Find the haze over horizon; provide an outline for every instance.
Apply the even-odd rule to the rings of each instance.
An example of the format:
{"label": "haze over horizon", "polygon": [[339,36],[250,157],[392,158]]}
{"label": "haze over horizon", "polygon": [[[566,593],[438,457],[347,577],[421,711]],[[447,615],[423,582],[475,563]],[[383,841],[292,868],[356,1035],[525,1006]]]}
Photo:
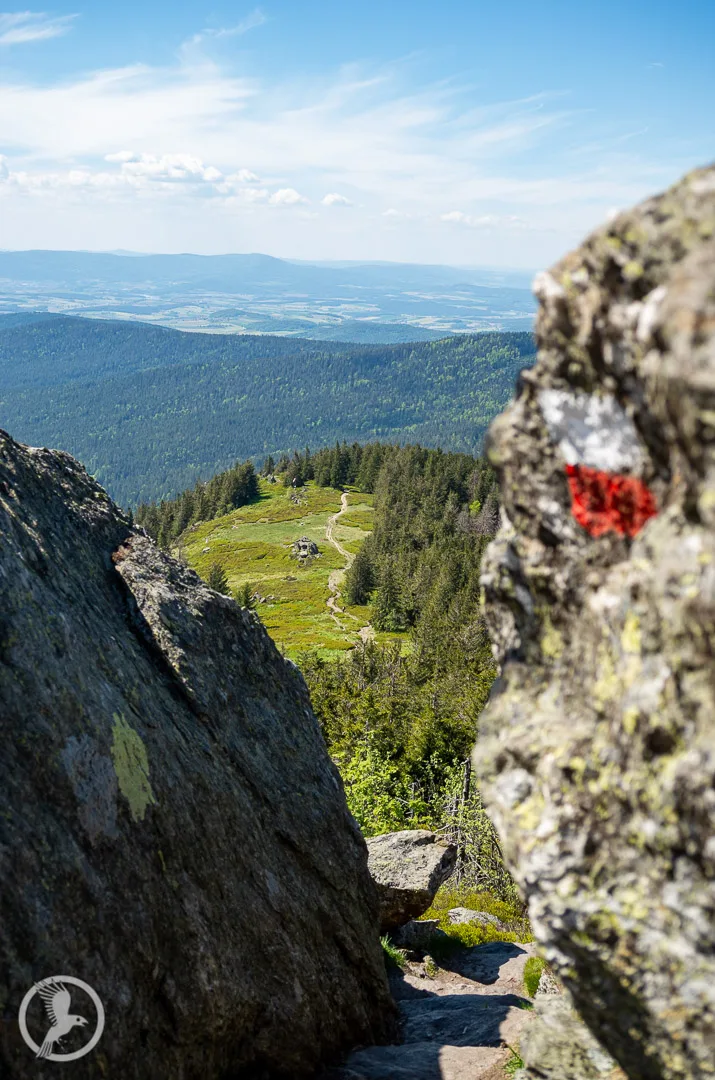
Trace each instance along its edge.
{"label": "haze over horizon", "polygon": [[558,0],[543,10],[523,1],[489,7],[448,0],[437,9],[423,0],[341,6],[271,0],[258,8],[216,2],[209,13],[194,0],[179,5],[126,3],[118,7],[87,0],[75,8],[0,13],[0,246],[5,249],[129,250],[175,253],[253,252],[306,261],[376,261],[540,269],[612,213],[670,184],[679,174],[712,158],[714,8],[698,0],[685,0],[674,23],[667,0],[575,6]]}

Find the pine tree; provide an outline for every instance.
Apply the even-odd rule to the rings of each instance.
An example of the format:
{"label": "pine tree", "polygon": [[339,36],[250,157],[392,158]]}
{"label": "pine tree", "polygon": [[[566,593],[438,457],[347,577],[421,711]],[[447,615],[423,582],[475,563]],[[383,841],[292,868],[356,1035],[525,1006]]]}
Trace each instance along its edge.
{"label": "pine tree", "polygon": [[388,564],[383,570],[372,610],[372,622],[377,630],[392,632],[397,632],[405,628],[404,614],[401,607],[399,591],[392,566]]}
{"label": "pine tree", "polygon": [[230,595],[230,590],[226,573],[220,563],[214,562],[210,567],[206,582],[209,587],[222,594],[228,596]]}
{"label": "pine tree", "polygon": [[363,605],[367,603],[375,585],[374,575],[368,549],[363,545],[359,550],[352,564],[346,573],[345,584],[345,594],[347,602],[352,605]]}
{"label": "pine tree", "polygon": [[237,603],[242,607],[251,610],[255,608],[256,602],[254,595],[254,590],[250,583],[245,582],[235,590],[234,597]]}

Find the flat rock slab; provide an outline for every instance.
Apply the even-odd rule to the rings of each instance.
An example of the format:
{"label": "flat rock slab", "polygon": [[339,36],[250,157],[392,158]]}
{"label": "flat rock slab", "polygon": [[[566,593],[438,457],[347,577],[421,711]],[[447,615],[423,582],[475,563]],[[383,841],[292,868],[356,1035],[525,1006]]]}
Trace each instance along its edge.
{"label": "flat rock slab", "polygon": [[406,830],[368,838],[368,869],[377,887],[380,900],[381,927],[383,931],[393,929],[423,914],[430,906],[439,887],[449,878],[456,864],[457,848],[434,833],[424,830]]}

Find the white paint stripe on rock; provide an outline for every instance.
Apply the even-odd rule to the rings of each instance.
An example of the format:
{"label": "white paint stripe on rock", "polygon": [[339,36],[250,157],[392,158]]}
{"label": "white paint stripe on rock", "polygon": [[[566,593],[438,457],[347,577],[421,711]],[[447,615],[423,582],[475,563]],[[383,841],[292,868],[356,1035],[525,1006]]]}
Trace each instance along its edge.
{"label": "white paint stripe on rock", "polygon": [[644,461],[644,451],[633,422],[612,395],[601,396],[583,393],[578,394],[556,389],[545,389],[539,392],[539,403],[551,435],[558,446],[567,464],[574,465],[579,464],[604,471],[617,473],[637,471]]}

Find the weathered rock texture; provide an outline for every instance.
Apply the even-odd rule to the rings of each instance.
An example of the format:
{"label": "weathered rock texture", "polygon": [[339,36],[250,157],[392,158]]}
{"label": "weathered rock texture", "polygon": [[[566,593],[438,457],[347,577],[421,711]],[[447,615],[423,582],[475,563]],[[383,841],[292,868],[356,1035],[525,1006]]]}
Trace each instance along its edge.
{"label": "weathered rock texture", "polygon": [[457,846],[426,830],[406,830],[368,838],[368,868],[377,887],[380,903],[380,921],[382,930],[390,930],[417,918],[429,908],[439,887],[448,879],[456,866]]}
{"label": "weathered rock texture", "polygon": [[625,1074],[594,1038],[563,995],[552,995],[537,993],[531,1022],[525,1026],[519,1042],[519,1054],[526,1067],[514,1074],[514,1080],[624,1080]]}
{"label": "weathered rock texture", "polygon": [[[92,985],[104,1003],[108,1024],[95,1052],[71,1064],[72,1076],[137,1078],[300,1077],[339,1051],[391,1035],[393,1014],[378,937],[378,907],[363,840],[347,810],[341,783],[328,757],[301,676],[278,652],[254,616],[205,586],[195,574],[166,556],[129,522],[77,463],[65,454],[22,447],[3,434],[0,438],[0,863],[2,879],[0,894],[0,1074],[8,1078],[55,1077],[58,1065],[37,1062],[18,1034],[18,1006],[35,979],[68,973]],[[48,1028],[37,997],[33,1025],[36,1039]]]}
{"label": "weathered rock texture", "polygon": [[483,580],[487,618],[503,672],[486,713],[475,757],[485,794],[548,961],[570,990],[585,1021],[632,1078],[705,1078],[715,1073],[715,168],[691,173],[671,190],[616,218],[537,281],[539,359],[523,376],[516,400],[492,427],[489,455],[500,475],[506,519],[486,557]]}

